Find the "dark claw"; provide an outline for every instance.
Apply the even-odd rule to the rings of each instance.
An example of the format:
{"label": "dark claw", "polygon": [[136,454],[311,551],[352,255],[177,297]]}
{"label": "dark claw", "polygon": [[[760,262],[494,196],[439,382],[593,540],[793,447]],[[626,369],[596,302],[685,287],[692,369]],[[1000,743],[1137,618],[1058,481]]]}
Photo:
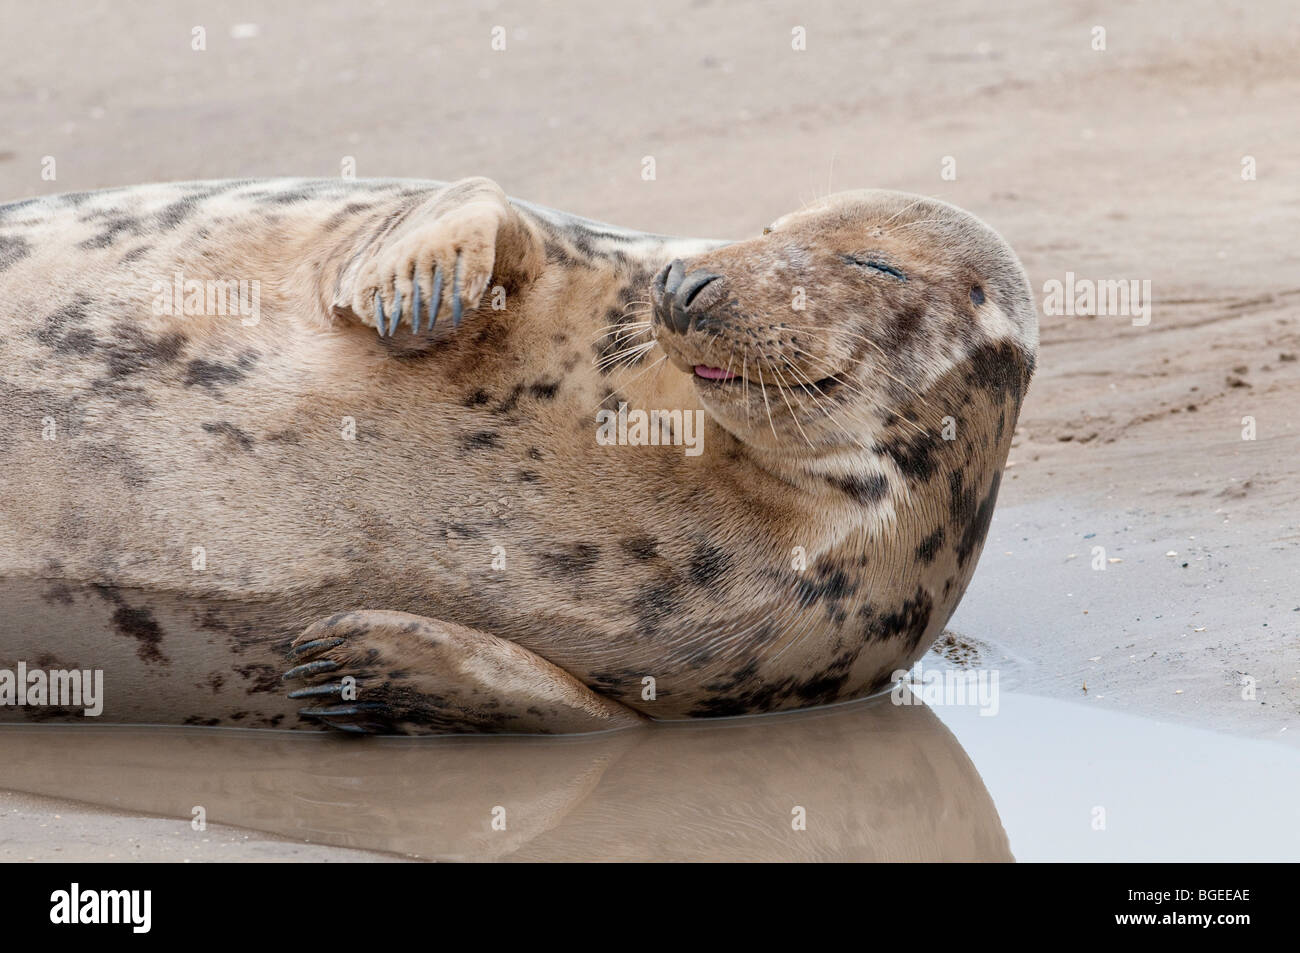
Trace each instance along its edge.
{"label": "dark claw", "polygon": [[330,695],[341,695],[343,688],[343,682],[336,682],[294,690],[287,695],[292,699]]}
{"label": "dark claw", "polygon": [[443,278],[441,271],[440,265],[435,267],[433,279],[433,285],[432,294],[429,306],[430,315],[429,330],[433,329],[440,307]]}
{"label": "dark claw", "polygon": [[[358,703],[299,709],[299,716],[306,718],[317,719],[329,728],[356,734],[377,734],[384,730],[386,706],[381,702]],[[362,718],[361,722],[337,719]],[[379,717],[366,718],[367,714]]]}
{"label": "dark claw", "polygon": [[413,293],[413,297],[411,321],[413,334],[419,332],[421,309],[421,295],[418,275],[412,273]]}
{"label": "dark claw", "polygon": [[371,734],[375,733],[371,729],[358,725],[344,722],[340,723],[322,717],[321,721],[329,728],[350,733],[359,734]]}
{"label": "dark claw", "polygon": [[334,671],[341,667],[338,662],[327,659],[319,659],[295,667],[284,673],[282,680],[288,680],[303,676]]}
{"label": "dark claw", "polygon": [[453,327],[458,329],[462,316],[462,304],[460,294],[461,257],[458,252],[456,267],[453,277]]}
{"label": "dark claw", "polygon": [[339,638],[327,638],[309,641],[293,647],[289,653],[292,658],[300,658],[304,656],[318,654],[323,651],[341,644],[346,640]]}
{"label": "dark claw", "polygon": [[385,317],[382,298],[380,293],[376,291],[375,296],[376,324],[379,336],[382,337],[385,335]]}
{"label": "dark claw", "polygon": [[385,706],[381,703],[371,702],[321,708],[307,708],[298,710],[300,715],[308,717],[329,717],[352,716],[383,710]]}
{"label": "dark claw", "polygon": [[392,336],[395,332],[401,319],[402,309],[402,300],[400,291],[395,284],[394,288],[395,298],[394,313],[391,318],[387,335]]}

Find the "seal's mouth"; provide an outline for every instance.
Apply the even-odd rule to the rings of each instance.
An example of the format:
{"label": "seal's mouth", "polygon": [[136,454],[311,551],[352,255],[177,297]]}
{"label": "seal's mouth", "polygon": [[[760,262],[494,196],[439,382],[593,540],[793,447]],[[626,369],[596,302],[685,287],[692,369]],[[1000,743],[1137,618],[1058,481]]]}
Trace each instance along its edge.
{"label": "seal's mouth", "polygon": [[739,379],[740,375],[727,370],[702,364],[694,365],[694,372],[697,377],[712,381],[731,381]]}
{"label": "seal's mouth", "polygon": [[796,392],[824,396],[843,384],[844,380],[839,376],[831,376],[813,381],[780,382],[764,378],[761,373],[757,376],[747,377],[736,372],[705,364],[695,364],[693,368],[694,377],[711,389],[722,388],[740,388],[744,386],[756,393],[766,390]]}

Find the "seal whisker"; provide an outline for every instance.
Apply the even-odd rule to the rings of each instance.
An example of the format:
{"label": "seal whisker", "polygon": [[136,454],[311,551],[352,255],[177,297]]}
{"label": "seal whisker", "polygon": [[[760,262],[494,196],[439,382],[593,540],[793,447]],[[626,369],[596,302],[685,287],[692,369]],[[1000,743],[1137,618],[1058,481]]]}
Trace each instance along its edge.
{"label": "seal whisker", "polygon": [[833,333],[850,337],[867,345],[883,356],[888,356],[880,344],[864,334],[847,328],[831,327],[821,327],[790,325],[782,324],[783,328],[811,333]]}
{"label": "seal whisker", "polygon": [[635,382],[649,371],[663,364],[668,359],[666,354],[652,364],[644,368],[631,378],[621,384],[625,387]]}
{"label": "seal whisker", "polygon": [[595,366],[603,370],[621,364],[630,365],[635,363],[636,359],[656,346],[657,341],[652,340],[632,345],[594,362]]}
{"label": "seal whisker", "polygon": [[[836,333],[853,338],[873,348],[883,357],[887,357],[887,354],[879,344],[862,334],[845,329],[835,328],[817,328],[789,325],[784,326],[794,330],[802,330],[808,332],[821,332]],[[883,375],[906,390],[912,395],[919,398],[923,396],[915,387],[896,377],[882,368],[875,368]]]}
{"label": "seal whisker", "polygon": [[616,363],[621,356],[626,354],[631,350],[652,346],[658,342],[653,338],[646,340],[637,340],[641,335],[637,334],[610,340],[601,347],[602,352],[592,359],[596,367]]}
{"label": "seal whisker", "polygon": [[598,343],[606,338],[612,337],[617,341],[623,338],[637,337],[653,329],[650,322],[612,326],[607,329],[601,329],[602,333],[598,334],[593,341]]}
{"label": "seal whisker", "polygon": [[778,379],[783,385],[779,391],[795,425],[808,444],[809,448],[815,450],[815,446],[804,430],[800,423],[786,392],[788,388],[784,378],[776,367],[772,365],[771,369]]}
{"label": "seal whisker", "polygon": [[937,219],[924,220],[905,223],[887,230],[883,234],[889,234],[895,231],[914,226],[930,224],[943,224],[945,220]]}
{"label": "seal whisker", "polygon": [[[836,370],[823,360],[809,358],[815,366],[815,370],[827,372],[826,380],[831,380],[858,396],[869,397],[872,396],[864,387],[856,382],[848,380],[841,376],[846,372]],[[880,373],[893,382],[907,390],[914,396],[919,398],[923,396],[907,384],[885,371],[880,369]]]}
{"label": "seal whisker", "polygon": [[906,205],[883,222],[878,227],[882,227],[890,223],[910,209],[915,207],[923,202],[930,201],[928,197],[922,196],[911,202]]}
{"label": "seal whisker", "polygon": [[748,426],[751,418],[750,409],[750,403],[749,380],[747,373],[748,347],[746,344],[742,362],[742,378],[744,394],[744,402],[746,417],[746,425]]}
{"label": "seal whisker", "polygon": [[728,377],[731,375],[731,369],[733,365],[735,352],[735,344],[733,343],[728,358],[727,365],[724,372]]}
{"label": "seal whisker", "polygon": [[[828,375],[827,379],[831,380],[857,394],[869,397],[867,393],[849,382],[840,378],[838,374],[833,373]],[[928,435],[928,431],[912,420],[895,412],[894,418],[912,429],[918,435]],[[821,369],[829,370],[829,368],[823,367]]]}
{"label": "seal whisker", "polygon": [[[611,332],[598,338],[595,343],[599,344],[605,338],[610,338],[612,334],[613,336],[607,345],[602,345],[602,347],[611,346],[617,349],[625,345],[629,345],[651,329],[646,328],[634,332],[624,333],[619,333]],[[637,347],[638,346],[647,342],[636,342]]]}
{"label": "seal whisker", "polygon": [[595,361],[596,367],[605,367],[620,363],[630,355],[635,355],[654,347],[657,342],[651,340],[632,344]]}
{"label": "seal whisker", "polygon": [[[612,332],[630,328],[648,328],[652,326],[652,321],[648,320],[643,321],[629,322],[620,322],[603,326],[596,329],[599,332]],[[607,336],[607,334],[601,334],[600,337]]]}
{"label": "seal whisker", "polygon": [[[653,310],[648,307],[639,309],[626,311],[619,317],[624,318],[642,317],[651,315]],[[619,325],[624,326],[631,324],[651,323],[648,321],[639,321],[633,322],[620,320]]]}
{"label": "seal whisker", "polygon": [[594,339],[595,343],[599,343],[606,338],[613,338],[616,343],[624,339],[629,339],[641,336],[651,329],[649,325],[632,330],[627,329],[629,328],[612,329]]}
{"label": "seal whisker", "polygon": [[775,439],[780,440],[779,436],[776,432],[767,396],[767,389],[762,376],[761,363],[756,361],[756,367],[760,381],[760,387],[771,431]]}
{"label": "seal whisker", "polygon": [[855,445],[860,449],[867,450],[866,446],[846,429],[841,424],[826,406],[822,398],[826,397],[825,393],[806,375],[792,364],[789,369],[796,378],[802,378],[805,390],[810,387],[816,392],[808,394],[816,407],[821,410],[830,422],[835,426]]}
{"label": "seal whisker", "polygon": [[[629,380],[621,382],[621,387],[626,387],[636,381],[649,371],[661,366],[668,359],[666,353],[653,363],[642,369]],[[602,405],[613,395],[607,394],[591,407],[589,412],[594,412],[602,408]]]}

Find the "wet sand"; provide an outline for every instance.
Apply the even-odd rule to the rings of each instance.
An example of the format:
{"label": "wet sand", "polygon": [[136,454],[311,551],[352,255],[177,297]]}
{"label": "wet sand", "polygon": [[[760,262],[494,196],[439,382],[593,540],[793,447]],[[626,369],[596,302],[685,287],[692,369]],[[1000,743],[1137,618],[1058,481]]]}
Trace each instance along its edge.
{"label": "wet sand", "polygon": [[183,819],[146,816],[133,812],[104,808],[101,802],[91,804],[11,792],[0,792],[0,862],[161,862],[180,863],[203,862],[392,862],[400,859],[390,855],[298,842],[288,838],[211,823],[199,832],[192,827],[192,816]]}
{"label": "wet sand", "polygon": [[[996,511],[979,569],[949,626],[958,643],[974,647],[963,655],[1000,671],[1005,689],[1065,699],[1099,709],[1121,711],[1300,747],[1300,556],[1283,508],[1272,525],[1239,516],[1241,508],[1216,512],[1129,504],[1110,509],[1077,507],[1072,501],[1053,500],[1001,507]],[[1101,542],[1106,546],[1106,570],[1093,570],[1091,548]]]}
{"label": "wet sand", "polygon": [[[125,4],[46,8],[0,40],[8,83],[0,91],[0,198],[163,180],[337,173],[348,156],[361,176],[495,177],[510,194],[635,228],[727,238],[753,235],[770,219],[832,189],[879,186],[937,195],[984,216],[1021,254],[1036,291],[1071,272],[1083,278],[1151,281],[1151,321],[1043,315],[1041,356],[979,571],[952,624],[951,659],[1000,671],[1006,688],[1097,709],[1096,736],[1107,738],[1117,711],[1266,741],[1287,757],[1300,735],[1300,513],[1294,494],[1300,447],[1300,251],[1294,238],[1300,191],[1294,58],[1300,27],[1286,2],[1254,4],[1229,16],[1206,0],[1125,5],[935,2],[898,11],[819,2],[797,6],[670,2],[638,10],[606,5],[317,4],[179,3],[160,10]],[[81,756],[80,742],[0,732],[0,787],[78,798],[59,758]],[[39,842],[73,856],[96,856],[68,827],[34,839],[35,803],[18,825],[0,821],[0,857]],[[906,850],[873,828],[841,842],[860,857],[895,858]],[[265,743],[222,734],[221,765],[265,764]],[[172,817],[183,808],[129,798],[120,803],[93,795],[87,801]],[[296,748],[304,772],[328,774],[334,748]],[[99,735],[106,767],[145,743]],[[324,843],[401,853],[410,844],[345,836]],[[283,824],[241,816],[247,827],[284,834],[302,794],[283,803]],[[1000,850],[973,832],[928,850]],[[886,778],[896,754],[883,748],[863,755]],[[195,764],[196,783],[216,799],[220,783]],[[270,856],[280,849],[268,841],[229,852]],[[807,50],[790,49],[792,26],[807,27]],[[207,51],[190,50],[193,26],[206,26]],[[836,805],[845,825],[871,802]],[[505,25],[507,50],[490,50],[490,30]],[[42,157],[57,159],[57,181],[41,179]],[[1106,51],[1091,49],[1093,26],[1106,27]],[[409,853],[443,857],[435,837]],[[295,783],[266,768],[266,790]],[[1258,439],[1242,440],[1243,417],[1254,418]],[[655,157],[655,180],[641,179],[644,156]],[[1245,156],[1254,157],[1258,178],[1242,180]],[[139,818],[140,839],[155,840],[151,819]],[[941,178],[945,156],[955,159],[956,180]],[[979,784],[970,805],[988,804]],[[1099,545],[1106,570],[1091,569]]]}

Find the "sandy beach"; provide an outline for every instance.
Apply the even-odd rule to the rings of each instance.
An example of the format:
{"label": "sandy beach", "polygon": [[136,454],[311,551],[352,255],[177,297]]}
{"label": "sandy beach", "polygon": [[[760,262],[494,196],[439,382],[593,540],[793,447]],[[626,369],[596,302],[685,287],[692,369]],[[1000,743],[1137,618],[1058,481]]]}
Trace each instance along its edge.
{"label": "sandy beach", "polygon": [[[1145,3],[932,2],[899,10],[829,2],[747,5],[672,0],[643,8],[604,4],[232,3],[12,5],[0,94],[0,200],[145,182],[286,175],[334,176],[351,160],[358,176],[494,177],[510,195],[629,227],[670,234],[739,238],[828,191],[875,186],[935,195],[989,221],[1019,253],[1044,304],[1054,282],[1137,282],[1146,311],[1093,317],[1043,312],[1038,365],[979,570],[944,639],[924,664],[996,668],[1010,691],[1290,748],[1300,747],[1300,284],[1300,119],[1299,20],[1290,4]],[[0,859],[367,860],[440,851],[376,837],[309,845],[283,823],[251,837],[214,812],[210,843],[170,845],[189,816],[159,820],[170,808],[65,791],[79,806],[45,800],[69,782],[29,768],[1,773],[0,816]],[[967,829],[967,859],[1010,859],[992,823]],[[32,747],[30,735],[0,731],[0,766]],[[47,743],[53,760],[83,750],[71,734]],[[240,765],[241,746],[227,739],[211,755]],[[923,726],[936,747],[961,747],[939,726]],[[794,28],[804,27],[807,49],[791,49]],[[128,732],[119,750],[148,754]],[[646,156],[654,157],[655,179],[642,178]],[[880,845],[854,839],[864,856]],[[557,849],[581,851],[580,836]],[[506,49],[491,48],[500,25]]]}

